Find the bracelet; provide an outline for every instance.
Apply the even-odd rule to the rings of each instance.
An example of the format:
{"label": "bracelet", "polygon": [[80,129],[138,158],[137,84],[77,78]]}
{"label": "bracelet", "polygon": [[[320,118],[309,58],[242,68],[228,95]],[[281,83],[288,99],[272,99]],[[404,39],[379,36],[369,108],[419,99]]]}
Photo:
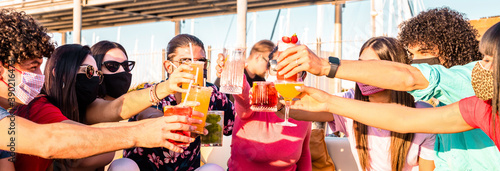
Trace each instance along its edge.
{"label": "bracelet", "polygon": [[155,87],[153,93],[154,96],[152,97],[154,97],[156,101],[160,102],[162,100],[158,97],[157,92],[157,85],[159,84],[155,84]]}
{"label": "bracelet", "polygon": [[150,87],[149,96],[150,94],[150,101],[154,106],[158,105],[158,104],[160,101],[161,100],[157,97],[156,92],[156,88],[157,84],[154,84],[154,85]]}

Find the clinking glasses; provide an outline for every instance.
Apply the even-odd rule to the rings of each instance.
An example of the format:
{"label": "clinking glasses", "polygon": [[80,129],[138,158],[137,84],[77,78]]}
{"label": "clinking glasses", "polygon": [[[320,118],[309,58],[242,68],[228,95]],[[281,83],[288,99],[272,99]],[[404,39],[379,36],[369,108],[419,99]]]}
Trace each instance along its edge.
{"label": "clinking glasses", "polygon": [[120,63],[116,61],[107,61],[103,62],[103,64],[110,72],[115,72],[120,68],[118,67],[122,66],[126,72],[130,72],[134,67],[135,65],[135,61],[125,61]]}

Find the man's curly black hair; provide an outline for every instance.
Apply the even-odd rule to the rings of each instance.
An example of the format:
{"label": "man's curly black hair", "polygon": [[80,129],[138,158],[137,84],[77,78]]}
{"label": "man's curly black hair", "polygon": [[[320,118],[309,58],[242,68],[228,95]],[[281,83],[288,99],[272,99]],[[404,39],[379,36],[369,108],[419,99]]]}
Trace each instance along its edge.
{"label": "man's curly black hair", "polygon": [[18,12],[12,9],[2,9],[0,12],[0,59],[5,68],[8,64],[8,60],[12,60],[18,63],[27,60],[43,57],[49,57],[54,50],[54,45],[51,41],[51,37],[46,32],[46,28],[40,25],[34,18],[22,11]]}
{"label": "man's curly black hair", "polygon": [[479,51],[478,48],[479,41],[477,40],[478,32],[461,13],[450,9],[447,7],[442,8],[437,8],[422,12],[418,15],[400,24],[401,31],[398,36],[398,38],[406,48],[414,46],[420,46],[420,49],[425,49],[429,50],[437,48],[439,51],[438,57],[444,62],[443,65],[448,68],[457,65],[463,65],[476,60],[481,60],[482,56]]}

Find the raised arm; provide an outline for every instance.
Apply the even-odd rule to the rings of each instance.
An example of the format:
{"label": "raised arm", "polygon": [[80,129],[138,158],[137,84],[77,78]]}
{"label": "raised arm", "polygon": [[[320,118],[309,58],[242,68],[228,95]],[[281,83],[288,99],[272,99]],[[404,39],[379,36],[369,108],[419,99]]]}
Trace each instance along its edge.
{"label": "raised arm", "polygon": [[[96,99],[87,109],[86,116],[86,120],[88,124],[93,124],[101,122],[113,122],[122,120],[127,119],[135,115],[144,110],[152,105],[150,95],[150,88],[134,91],[125,94],[114,100],[110,101],[102,99]],[[185,92],[186,90],[180,88],[179,85],[183,83],[188,83],[195,77],[191,74],[182,71],[187,71],[193,69],[187,65],[182,65],[173,72],[168,80],[164,82],[158,84],[156,88],[156,93],[159,99],[163,99],[170,94],[177,92]]]}
{"label": "raised arm", "polygon": [[[378,60],[374,61],[362,61],[342,60],[335,77],[342,79],[358,82],[383,88],[401,91],[408,91],[420,89],[425,89],[429,83],[422,73],[416,68],[405,64],[389,61]],[[318,76],[327,76],[330,70],[330,65],[327,59],[320,58],[315,54],[305,45],[302,45],[286,49],[278,58],[278,64],[277,69],[280,70],[280,74],[285,74],[285,78],[301,71],[306,71]]]}
{"label": "raised arm", "polygon": [[[302,87],[298,90],[303,92],[303,96],[301,100],[296,102],[292,107],[298,109],[310,111],[327,111],[341,115],[371,126],[397,132],[406,133],[452,133],[461,132],[473,129],[473,127],[469,126],[462,117],[460,112],[458,102],[447,106],[436,108],[429,108],[421,109],[411,108],[395,104],[390,104],[372,103],[343,98],[331,95],[323,91],[309,87]],[[319,107],[321,105],[326,107]],[[309,102],[314,101],[314,103]]]}
{"label": "raised arm", "polygon": [[[186,142],[191,142],[195,139],[171,133],[170,130],[183,130],[187,131],[194,130],[193,126],[182,124],[192,122],[187,117],[175,116],[144,120],[139,123],[134,123],[134,126],[129,126],[122,122],[125,126],[108,128],[95,128],[86,126],[64,123],[42,124],[37,124],[20,117],[15,116],[9,117],[0,120],[0,130],[5,130],[0,133],[0,149],[10,151],[10,144],[14,142],[15,152],[40,156],[44,158],[63,158],[74,159],[86,157],[102,153],[133,147],[164,147],[181,153],[182,149],[168,142],[167,139]],[[15,136],[7,133],[11,124],[11,117],[15,121]],[[11,141],[13,137],[15,141]]]}

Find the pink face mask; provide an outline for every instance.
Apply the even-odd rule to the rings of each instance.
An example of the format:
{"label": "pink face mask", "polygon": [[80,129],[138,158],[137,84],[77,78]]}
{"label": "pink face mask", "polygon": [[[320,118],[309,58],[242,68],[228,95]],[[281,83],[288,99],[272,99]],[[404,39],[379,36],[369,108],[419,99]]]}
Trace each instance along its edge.
{"label": "pink face mask", "polygon": [[[18,85],[15,85],[14,90],[15,96],[20,100],[22,104],[27,104],[37,96],[42,88],[45,80],[44,79],[44,75],[40,74],[37,74],[29,72],[24,72],[14,68],[17,71],[21,73],[20,77],[21,80]],[[12,85],[10,85],[2,79],[1,81],[10,87]],[[18,79],[20,78],[15,78]]]}
{"label": "pink face mask", "polygon": [[368,85],[361,83],[357,83],[357,84],[359,87],[362,93],[362,95],[367,96],[380,92],[386,90],[378,87]]}

